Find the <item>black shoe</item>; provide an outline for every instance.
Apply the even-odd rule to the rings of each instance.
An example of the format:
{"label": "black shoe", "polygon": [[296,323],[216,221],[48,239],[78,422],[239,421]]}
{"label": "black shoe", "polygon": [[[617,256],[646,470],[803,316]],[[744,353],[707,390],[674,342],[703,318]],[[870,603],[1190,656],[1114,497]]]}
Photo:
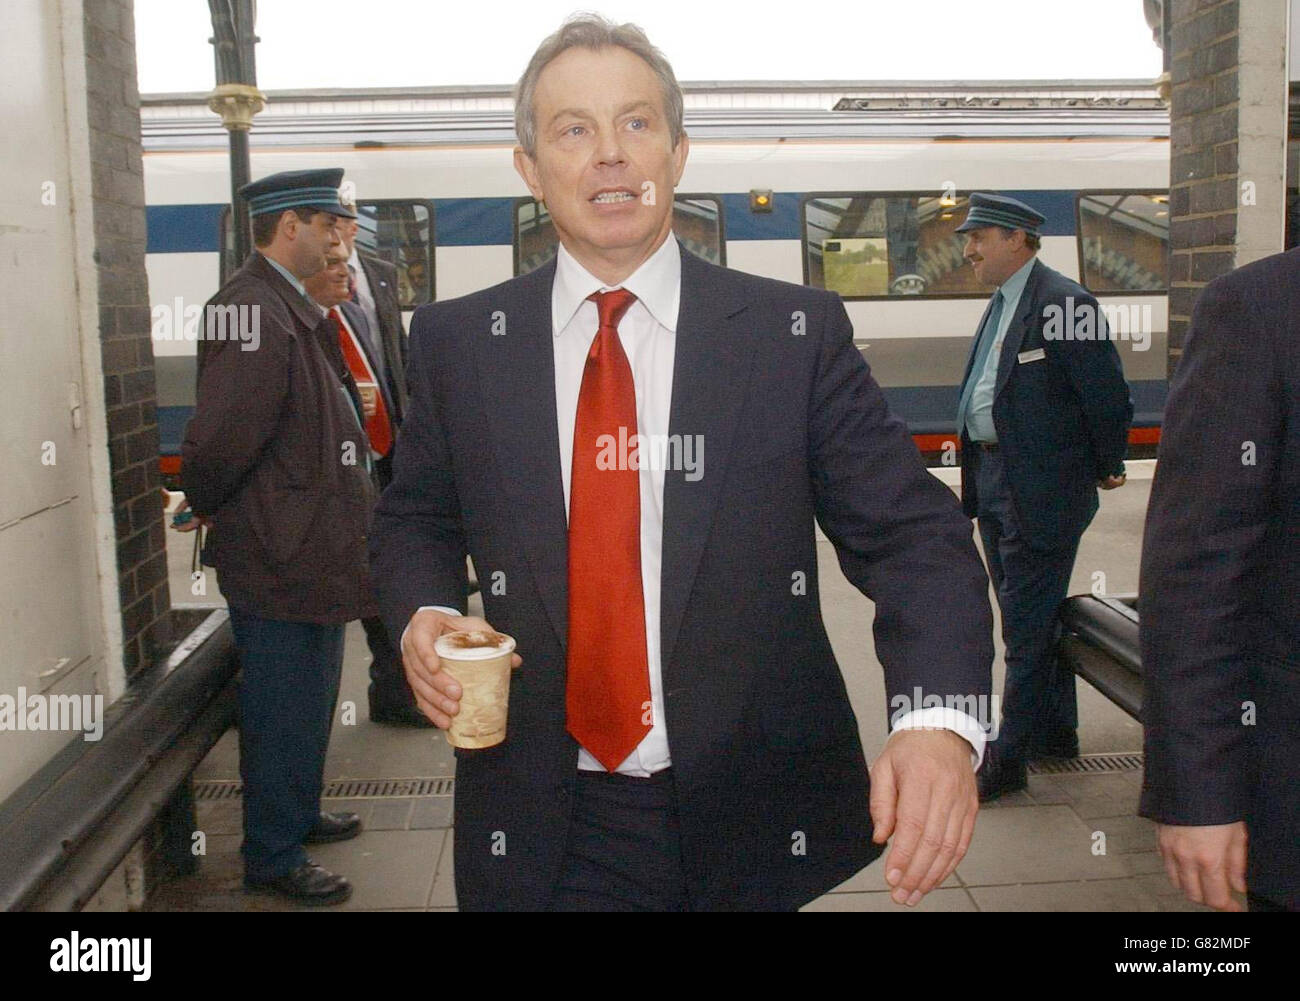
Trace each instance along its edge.
{"label": "black shoe", "polygon": [[361,833],[362,823],[358,815],[354,813],[330,813],[322,812],[314,826],[304,839],[305,844],[327,843],[347,840],[355,837]]}
{"label": "black shoe", "polygon": [[1055,758],[1072,759],[1078,757],[1080,749],[1077,734],[1071,730],[1065,730],[1035,739],[1031,745],[1030,751],[1028,756],[1029,760],[1038,760],[1046,758]]}
{"label": "black shoe", "polygon": [[345,902],[352,894],[352,885],[345,877],[332,873],[316,864],[310,860],[286,874],[277,877],[263,878],[244,877],[244,888],[246,892],[258,892],[273,893],[299,903],[311,906],[325,906]]}
{"label": "black shoe", "polygon": [[988,802],[1006,794],[1027,788],[1027,773],[1025,760],[1021,758],[1003,758],[995,756],[986,760],[977,775],[977,784],[980,802]]}
{"label": "black shoe", "polygon": [[412,704],[394,704],[378,703],[371,701],[369,714],[372,722],[382,724],[420,728],[435,728],[435,724],[426,717]]}

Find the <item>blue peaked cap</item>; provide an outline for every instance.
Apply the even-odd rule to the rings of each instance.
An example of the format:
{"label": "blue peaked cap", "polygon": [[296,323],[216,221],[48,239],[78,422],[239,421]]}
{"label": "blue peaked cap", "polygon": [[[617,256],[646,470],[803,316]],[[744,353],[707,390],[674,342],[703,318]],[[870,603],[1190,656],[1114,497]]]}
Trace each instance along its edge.
{"label": "blue peaked cap", "polygon": [[339,189],[344,173],[342,167],[279,172],[249,183],[240,188],[240,194],[247,201],[251,217],[297,207],[313,208],[346,218],[356,218],[356,213],[340,204]]}
{"label": "blue peaked cap", "polygon": [[976,191],[969,196],[969,212],[964,222],[956,228],[955,232],[964,232],[981,227],[994,226],[1023,230],[1030,235],[1039,235],[1039,228],[1045,221],[1045,216],[1025,203],[1011,197]]}

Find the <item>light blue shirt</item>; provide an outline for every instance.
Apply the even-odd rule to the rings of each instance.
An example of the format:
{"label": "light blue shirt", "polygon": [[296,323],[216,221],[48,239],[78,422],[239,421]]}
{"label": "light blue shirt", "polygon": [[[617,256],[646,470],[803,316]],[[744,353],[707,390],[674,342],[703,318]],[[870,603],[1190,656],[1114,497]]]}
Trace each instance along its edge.
{"label": "light blue shirt", "polygon": [[304,298],[308,298],[304,285],[295,276],[279,263],[267,256],[263,255],[268,262],[282,275],[287,279],[290,283]]}
{"label": "light blue shirt", "polygon": [[1036,258],[1032,257],[999,287],[1003,299],[1003,305],[994,341],[985,360],[984,368],[971,392],[966,425],[972,441],[997,442],[997,437],[992,418],[992,411],[999,365],[1004,339],[1018,308],[1019,302]]}

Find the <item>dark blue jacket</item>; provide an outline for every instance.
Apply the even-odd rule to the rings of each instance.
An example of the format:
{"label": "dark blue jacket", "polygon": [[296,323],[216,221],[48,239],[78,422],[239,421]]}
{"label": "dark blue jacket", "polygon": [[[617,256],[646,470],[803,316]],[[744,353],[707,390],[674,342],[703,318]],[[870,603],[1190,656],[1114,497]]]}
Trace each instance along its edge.
{"label": "dark blue jacket", "polygon": [[[991,689],[992,638],[987,578],[952,493],[924,468],[904,423],[892,414],[853,341],[849,319],[837,295],[709,265],[683,250],[669,433],[704,436],[703,476],[669,470],[663,488],[661,647],[665,708],[690,902],[696,909],[795,908],[835,886],[879,856],[871,840],[868,776],[858,729],[820,613],[815,518],[830,537],[847,578],[875,602],[874,639],[889,695],[981,696]],[[482,581],[504,571],[505,592],[482,591],[487,621],[516,638],[524,664],[512,677],[507,741],[493,749],[456,752],[455,846],[457,898],[463,909],[545,909],[559,876],[577,776],[578,746],[566,730],[567,532],[557,427],[551,306],[554,263],[496,287],[416,311],[410,342],[411,407],[396,450],[395,478],[377,508],[371,551],[381,607],[394,637],[422,604],[464,608],[467,551]],[[806,835],[806,855],[790,851],[795,831]],[[506,854],[492,853],[497,830],[507,838]],[[507,334],[493,335],[494,319],[505,314]]]}
{"label": "dark blue jacket", "polygon": [[[1122,471],[1133,408],[1116,347],[1104,334],[1108,330],[1096,300],[1084,287],[1037,260],[1032,268],[1004,340],[998,370],[992,414],[1020,526],[1031,546],[1043,549],[1060,547],[1081,535],[1098,508],[1097,483],[1105,477]],[[962,428],[962,504],[968,517],[977,515],[976,483],[971,467],[973,445]],[[1071,336],[1090,313],[1093,336],[1085,339]],[[973,377],[974,338],[963,381]]]}
{"label": "dark blue jacket", "polygon": [[1172,380],[1148,511],[1141,566],[1140,629],[1144,683],[1145,773],[1140,815],[1169,825],[1217,825],[1246,820],[1249,841],[1247,882],[1251,891],[1279,904],[1300,907],[1300,249],[1248,265],[1209,284],[1196,302],[1181,361]]}

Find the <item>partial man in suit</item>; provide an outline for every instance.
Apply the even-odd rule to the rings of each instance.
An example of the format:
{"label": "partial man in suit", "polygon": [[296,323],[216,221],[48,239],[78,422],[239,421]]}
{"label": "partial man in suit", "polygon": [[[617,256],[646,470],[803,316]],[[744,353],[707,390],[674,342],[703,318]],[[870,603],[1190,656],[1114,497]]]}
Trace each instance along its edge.
{"label": "partial man in suit", "polygon": [[1098,508],[1097,487],[1113,489],[1125,483],[1124,463],[1132,406],[1120,359],[1095,298],[1083,287],[1037,259],[1043,215],[1022,201],[997,194],[973,193],[967,218],[956,231],[968,234],[964,253],[982,284],[996,287],[972,345],[959,396],[957,426],[961,441],[963,507],[977,521],[1002,616],[1006,671],[1000,730],[979,777],[980,797],[986,801],[1027,786],[1026,761],[1043,756],[1075,757],[1078,753],[1076,692],[1073,674],[1055,655],[1058,607],[1065,598],[1080,539]]}
{"label": "partial man in suit", "polygon": [[[406,371],[407,341],[399,306],[396,267],[373,255],[360,253],[356,240],[358,229],[354,201],[345,200],[355,217],[340,221],[340,234],[346,251],[347,295],[338,306],[339,322],[345,326],[345,341],[356,341],[361,353],[359,368],[369,369],[369,379],[362,380],[363,372],[354,372],[363,391],[367,425],[374,454],[374,479],[380,492],[392,481],[393,448],[408,404]],[[399,650],[388,634],[380,615],[362,619],[371,656],[368,698],[370,720],[378,723],[422,727],[432,725],[418,709],[404,673]]]}
{"label": "partial man in suit", "polygon": [[[412,405],[371,541],[379,595],[421,709],[443,728],[459,710],[460,687],[440,668],[433,641],[447,630],[491,627],[464,614],[465,555],[504,586],[482,592],[487,620],[516,639],[524,662],[512,679],[507,739],[492,749],[456,752],[455,853],[457,898],[462,909],[794,909],[868,865],[894,833],[885,875],[899,903],[914,903],[951,872],[968,847],[978,806],[974,776],[985,735],[976,711],[990,690],[992,646],[986,576],[955,498],[924,467],[903,422],[891,415],[857,348],[844,307],[836,295],[711,266],[685,251],[671,233],[673,193],[688,158],[680,89],[669,64],[638,28],[580,14],[541,44],[516,88],[517,167],[535,198],[546,200],[561,243],[555,261],[498,287],[416,311],[412,328]],[[900,719],[871,771],[819,611],[815,519],[825,528],[848,578],[875,601],[875,638],[889,693],[921,704]]]}
{"label": "partial man in suit", "polygon": [[1145,770],[1140,814],[1159,823],[1158,844],[1171,880],[1192,900],[1225,910],[1240,910],[1230,891],[1246,893],[1250,910],[1300,910],[1300,505],[1300,249],[1246,265],[1206,286],[1196,303],[1180,363],[1170,385],[1144,537],[1140,589],[1140,630],[1144,686]]}
{"label": "partial man in suit", "polygon": [[[255,250],[208,304],[204,339],[198,345],[197,404],[183,441],[182,487],[195,514],[212,523],[205,553],[227,602],[242,669],[239,693],[240,770],[243,783],[245,888],[315,905],[342,903],[352,894],[349,880],[312,862],[303,845],[356,837],[362,826],[357,814],[321,813],[320,798],[327,749],[342,667],[345,623],[376,612],[367,571],[366,535],[376,495],[364,462],[366,442],[333,336],[303,284],[320,274],[331,257],[340,266],[343,259],[336,221],[349,213],[338,201],[341,168],[277,173],[241,188],[250,210]],[[233,340],[212,325],[229,315],[249,316],[258,334],[255,340]]]}

